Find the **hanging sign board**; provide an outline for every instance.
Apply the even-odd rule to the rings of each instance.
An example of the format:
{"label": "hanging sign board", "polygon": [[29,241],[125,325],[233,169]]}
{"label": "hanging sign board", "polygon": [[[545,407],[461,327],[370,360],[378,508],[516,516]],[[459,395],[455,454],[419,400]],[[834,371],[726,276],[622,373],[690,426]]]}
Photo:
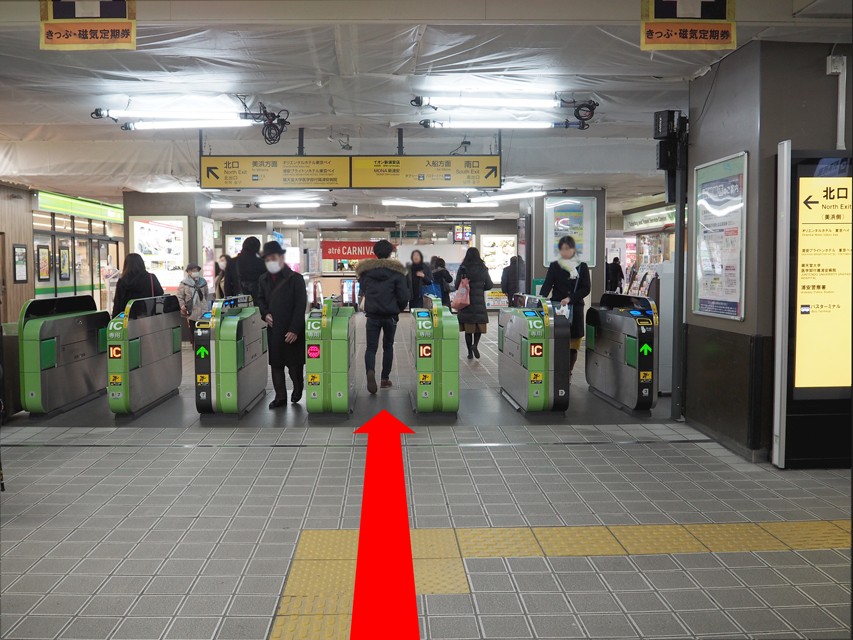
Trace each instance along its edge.
{"label": "hanging sign board", "polygon": [[376,257],[373,253],[373,248],[376,243],[372,241],[358,242],[334,241],[326,241],[321,241],[322,259],[351,260],[357,260]]}
{"label": "hanging sign board", "polygon": [[641,50],[705,50],[736,49],[735,0],[641,0]]}
{"label": "hanging sign board", "polygon": [[632,235],[641,232],[647,233],[662,230],[666,227],[670,227],[674,226],[676,221],[675,212],[676,208],[675,205],[667,205],[658,209],[651,209],[635,213],[627,213],[623,215],[623,231]]}
{"label": "hanging sign board", "polygon": [[326,189],[349,188],[350,182],[349,157],[340,156],[200,156],[200,185],[202,189]]}
{"label": "hanging sign board", "polygon": [[104,2],[65,0],[58,2],[40,0],[40,50],[112,50],[119,49],[136,50],[136,0],[112,0]]}
{"label": "hanging sign board", "polygon": [[495,155],[479,156],[458,155],[460,156],[352,156],[352,188],[371,188],[500,188],[500,156]]}

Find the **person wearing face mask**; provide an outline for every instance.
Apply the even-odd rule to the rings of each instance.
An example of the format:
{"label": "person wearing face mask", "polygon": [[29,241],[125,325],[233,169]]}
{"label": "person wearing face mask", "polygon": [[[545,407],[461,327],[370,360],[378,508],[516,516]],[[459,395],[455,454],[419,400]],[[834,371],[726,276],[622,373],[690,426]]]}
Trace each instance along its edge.
{"label": "person wearing face mask", "polygon": [[228,283],[225,276],[227,268],[232,261],[231,256],[222,254],[215,265],[215,270],[214,289],[215,299],[221,299],[233,294],[227,293],[226,291]]}
{"label": "person wearing face mask", "polygon": [[263,257],[266,273],[259,278],[257,303],[262,317],[268,326],[268,355],[275,395],[268,408],[273,409],[283,406],[287,403],[287,393],[285,371],[287,366],[292,384],[291,402],[295,404],[300,401],[304,387],[303,369],[305,362],[305,314],[307,306],[307,295],[304,280],[299,274],[295,274],[284,261],[284,251],[277,241],[271,241],[264,244]]}
{"label": "person wearing face mask", "polygon": [[208,282],[200,275],[200,266],[195,263],[189,263],[186,268],[187,275],[179,284],[177,295],[181,308],[181,314],[186,318],[190,328],[193,336],[194,323],[208,310],[207,298],[208,292]]}
{"label": "person wearing face mask", "polygon": [[254,236],[249,236],[243,242],[241,251],[226,268],[224,291],[229,296],[245,294],[252,296],[254,304],[258,306],[257,300],[258,292],[258,279],[266,273],[263,259],[259,256],[260,246],[260,240]]}
{"label": "person wearing face mask", "polygon": [[570,368],[573,369],[578,358],[578,353],[584,333],[584,298],[590,294],[591,288],[589,269],[586,263],[580,261],[576,252],[576,244],[574,238],[570,236],[563,236],[558,243],[560,258],[549,265],[545,280],[540,291],[540,295],[547,298],[550,293],[552,302],[561,306],[572,304],[571,340],[570,355]]}

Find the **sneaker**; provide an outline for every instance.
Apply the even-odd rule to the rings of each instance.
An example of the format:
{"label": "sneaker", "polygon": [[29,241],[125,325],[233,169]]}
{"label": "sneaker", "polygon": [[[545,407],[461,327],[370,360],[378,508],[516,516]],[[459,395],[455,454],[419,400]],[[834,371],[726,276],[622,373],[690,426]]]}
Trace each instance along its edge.
{"label": "sneaker", "polygon": [[380,384],[381,388],[385,389],[388,388],[392,387],[392,382],[389,380],[381,380]]}
{"label": "sneaker", "polygon": [[367,388],[370,394],[374,394],[377,393],[377,386],[375,378],[375,373],[373,370],[369,370],[366,372],[367,384]]}

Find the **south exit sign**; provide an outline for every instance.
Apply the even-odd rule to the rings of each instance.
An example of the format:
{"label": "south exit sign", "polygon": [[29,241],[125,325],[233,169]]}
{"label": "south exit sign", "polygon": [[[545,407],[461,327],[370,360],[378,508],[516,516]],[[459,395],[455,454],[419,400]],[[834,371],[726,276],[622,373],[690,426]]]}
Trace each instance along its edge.
{"label": "south exit sign", "polygon": [[417,188],[500,188],[500,156],[492,155],[474,156],[460,155],[453,156],[352,156],[352,187],[361,189],[384,188],[396,189]]}

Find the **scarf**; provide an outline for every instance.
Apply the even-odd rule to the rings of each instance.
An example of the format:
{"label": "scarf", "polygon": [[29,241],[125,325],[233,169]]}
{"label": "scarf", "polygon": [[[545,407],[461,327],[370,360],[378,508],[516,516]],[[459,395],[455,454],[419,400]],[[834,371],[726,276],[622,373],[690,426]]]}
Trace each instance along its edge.
{"label": "scarf", "polygon": [[193,303],[197,300],[202,301],[200,290],[208,285],[206,281],[201,275],[198,279],[194,279],[190,276],[187,276],[182,279],[182,283],[193,289],[193,293],[191,300]]}
{"label": "scarf", "polygon": [[577,257],[577,254],[571,258],[567,260],[559,257],[558,262],[561,268],[569,272],[571,279],[575,279],[579,277],[578,268],[581,262]]}

